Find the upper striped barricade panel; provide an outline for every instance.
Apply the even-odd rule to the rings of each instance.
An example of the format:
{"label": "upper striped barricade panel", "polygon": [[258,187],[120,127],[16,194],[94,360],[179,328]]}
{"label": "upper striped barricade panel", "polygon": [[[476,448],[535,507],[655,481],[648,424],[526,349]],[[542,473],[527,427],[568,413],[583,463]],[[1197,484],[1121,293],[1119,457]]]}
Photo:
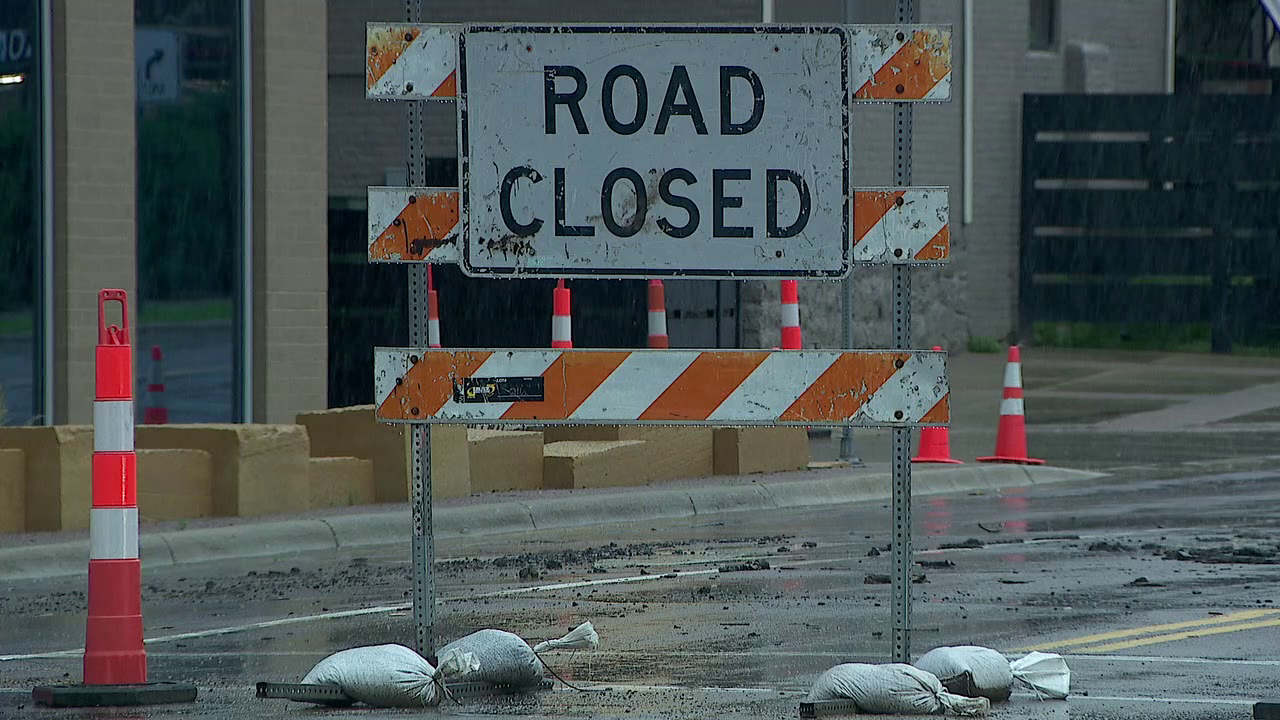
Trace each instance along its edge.
{"label": "upper striped barricade panel", "polygon": [[492,350],[448,350],[376,348],[374,361],[376,418],[392,423],[577,424],[636,424],[710,426],[830,426],[841,425],[911,427],[941,425],[949,422],[949,390],[944,352],[906,351]]}
{"label": "upper striped barricade panel", "polygon": [[853,232],[854,264],[941,264],[950,260],[949,200],[948,189],[944,187],[884,187],[880,188],[857,188],[854,193]]}
{"label": "upper striped barricade panel", "polygon": [[422,263],[458,263],[460,259],[458,240],[461,228],[460,217],[459,193],[457,189],[437,188],[372,187],[368,188],[369,262]]}
{"label": "upper striped barricade panel", "polygon": [[368,23],[366,27],[367,50],[366,61],[366,95],[367,99],[453,100],[457,93],[457,39],[461,26]]}
{"label": "upper striped barricade panel", "polygon": [[850,87],[853,100],[862,102],[947,101],[951,100],[952,68],[952,35],[950,26],[892,25],[846,25],[850,42]]}
{"label": "upper striped barricade panel", "polygon": [[[951,97],[952,67],[951,48],[952,30],[948,26],[896,25],[848,25],[851,99],[858,102],[949,101]],[[457,93],[458,37],[464,26],[369,23],[367,27],[366,94],[369,99],[443,100],[454,99]]]}

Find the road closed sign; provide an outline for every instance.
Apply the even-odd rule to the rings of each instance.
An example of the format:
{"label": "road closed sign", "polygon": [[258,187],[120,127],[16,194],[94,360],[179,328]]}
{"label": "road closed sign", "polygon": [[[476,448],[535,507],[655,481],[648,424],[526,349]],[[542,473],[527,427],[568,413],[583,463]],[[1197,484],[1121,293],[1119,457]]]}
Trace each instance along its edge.
{"label": "road closed sign", "polygon": [[709,27],[467,26],[457,41],[464,268],[469,274],[531,276],[841,277],[850,265],[847,32],[839,26]]}

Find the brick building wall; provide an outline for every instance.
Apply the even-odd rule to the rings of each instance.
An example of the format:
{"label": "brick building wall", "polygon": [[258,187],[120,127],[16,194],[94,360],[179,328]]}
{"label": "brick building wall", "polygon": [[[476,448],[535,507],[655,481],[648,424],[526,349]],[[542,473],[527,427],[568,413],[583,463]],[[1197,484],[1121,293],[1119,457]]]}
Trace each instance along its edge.
{"label": "brick building wall", "polygon": [[97,341],[99,288],[123,288],[133,297],[136,274],[135,247],[136,225],[135,194],[134,67],[133,0],[102,0],[95,2],[59,0],[52,7],[54,178],[54,335],[55,341],[53,422],[60,423],[91,423],[94,392],[94,347]]}
{"label": "brick building wall", "polygon": [[275,0],[255,4],[253,32],[254,76],[253,130],[254,186],[254,422],[292,422],[297,413],[327,407],[328,288],[327,217],[323,203],[328,182],[327,154],[322,150],[327,140],[327,54],[325,44],[314,39],[326,37],[326,16],[309,0]]}

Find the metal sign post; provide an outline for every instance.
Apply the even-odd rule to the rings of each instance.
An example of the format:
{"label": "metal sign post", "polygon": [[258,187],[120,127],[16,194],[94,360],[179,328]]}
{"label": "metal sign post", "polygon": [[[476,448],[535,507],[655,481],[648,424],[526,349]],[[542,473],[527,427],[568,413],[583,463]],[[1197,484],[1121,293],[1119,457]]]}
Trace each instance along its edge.
{"label": "metal sign post", "polygon": [[[434,564],[434,538],[432,518],[431,449],[431,427],[427,425],[414,425],[407,432],[410,458],[412,523],[411,560],[414,576],[413,605],[416,633],[416,649],[421,656],[435,655],[434,621],[435,609]],[[428,340],[427,265],[416,264],[408,267],[409,322],[409,342],[412,347],[427,346]],[[407,114],[408,132],[408,183],[412,186],[425,184],[425,113],[421,101],[408,104]],[[415,23],[422,21],[420,0],[405,0],[408,22]]]}
{"label": "metal sign post", "polygon": [[[910,663],[912,534],[911,507],[911,430],[896,427],[892,432],[893,468],[893,526],[891,587],[893,600],[893,639],[892,660],[901,663]],[[895,348],[904,349],[910,345],[911,327],[911,286],[910,265],[895,265],[893,269],[893,340]],[[895,186],[910,185],[912,170],[912,106],[907,103],[894,103],[895,167]],[[912,0],[897,0],[897,21],[902,25],[913,21]]]}
{"label": "metal sign post", "polygon": [[[907,25],[911,8],[903,0],[897,25],[603,26],[421,25],[420,0],[406,0],[407,24],[368,24],[365,91],[368,99],[409,100],[409,186],[369,188],[369,262],[409,264],[410,347],[375,349],[376,418],[407,425],[412,478],[414,610],[419,653],[435,650],[430,429],[432,423],[548,425],[583,424],[628,425],[886,427],[894,428],[894,659],[906,659],[909,647],[910,493],[909,430],[950,421],[944,353],[909,351],[909,266],[940,264],[950,259],[949,208],[946,188],[910,187],[910,102],[949,100],[951,83],[950,28]],[[775,351],[429,350],[426,263],[456,263],[476,277],[844,277],[854,265],[894,265],[895,350]],[[850,188],[850,107],[869,102],[895,102],[898,164],[893,187]],[[457,101],[461,187],[425,188],[423,101]]]}

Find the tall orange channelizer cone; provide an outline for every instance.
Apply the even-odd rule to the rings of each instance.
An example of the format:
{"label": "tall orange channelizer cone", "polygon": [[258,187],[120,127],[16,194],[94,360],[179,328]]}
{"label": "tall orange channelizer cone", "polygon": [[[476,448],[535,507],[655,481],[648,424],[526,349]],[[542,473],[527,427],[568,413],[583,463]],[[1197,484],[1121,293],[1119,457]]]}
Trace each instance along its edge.
{"label": "tall orange channelizer cone", "polygon": [[427,269],[428,323],[428,344],[430,348],[441,348],[440,333],[440,326],[438,302],[438,292],[434,289],[432,269],[428,264]]}
{"label": "tall orange channelizer cone", "polygon": [[1020,347],[1015,345],[1009,348],[1004,381],[1003,399],[1001,404],[996,449],[994,456],[976,458],[978,462],[997,463],[1030,464],[1038,465],[1044,464],[1044,460],[1028,457],[1024,410],[1023,394],[1020,367]]}
{"label": "tall orange channelizer cone", "polygon": [[163,371],[163,353],[159,344],[151,347],[151,373],[147,396],[148,404],[144,409],[143,424],[167,424],[170,419],[164,397],[166,390]]}
{"label": "tall orange channelizer cone", "polygon": [[665,297],[665,290],[662,280],[652,279],[648,281],[648,348],[669,348],[669,338],[667,332]]}
{"label": "tall orange channelizer cone", "polygon": [[[949,438],[949,427],[928,427],[922,428],[920,433],[919,456],[912,458],[912,463],[930,463],[963,464],[962,462],[951,457]],[[933,351],[939,351],[943,349],[939,346],[933,346]]]}
{"label": "tall orange channelizer cone", "polygon": [[[59,707],[140,705],[195,701],[197,690],[192,684],[148,683],[141,604],[133,385],[134,381],[126,293],[115,288],[100,291],[98,338],[95,355],[94,445],[91,466],[90,551],[88,563],[87,619],[83,665],[83,686],[41,686],[32,690],[35,703]],[[106,324],[106,305],[119,302],[121,324]]]}
{"label": "tall orange channelizer cone", "polygon": [[782,280],[780,289],[782,314],[781,333],[781,348],[787,350],[799,350],[803,348],[802,332],[801,328],[798,295],[798,280]]}
{"label": "tall orange channelizer cone", "polygon": [[573,348],[571,324],[571,296],[570,291],[565,285],[565,281],[561,278],[553,292],[552,341],[551,348]]}

